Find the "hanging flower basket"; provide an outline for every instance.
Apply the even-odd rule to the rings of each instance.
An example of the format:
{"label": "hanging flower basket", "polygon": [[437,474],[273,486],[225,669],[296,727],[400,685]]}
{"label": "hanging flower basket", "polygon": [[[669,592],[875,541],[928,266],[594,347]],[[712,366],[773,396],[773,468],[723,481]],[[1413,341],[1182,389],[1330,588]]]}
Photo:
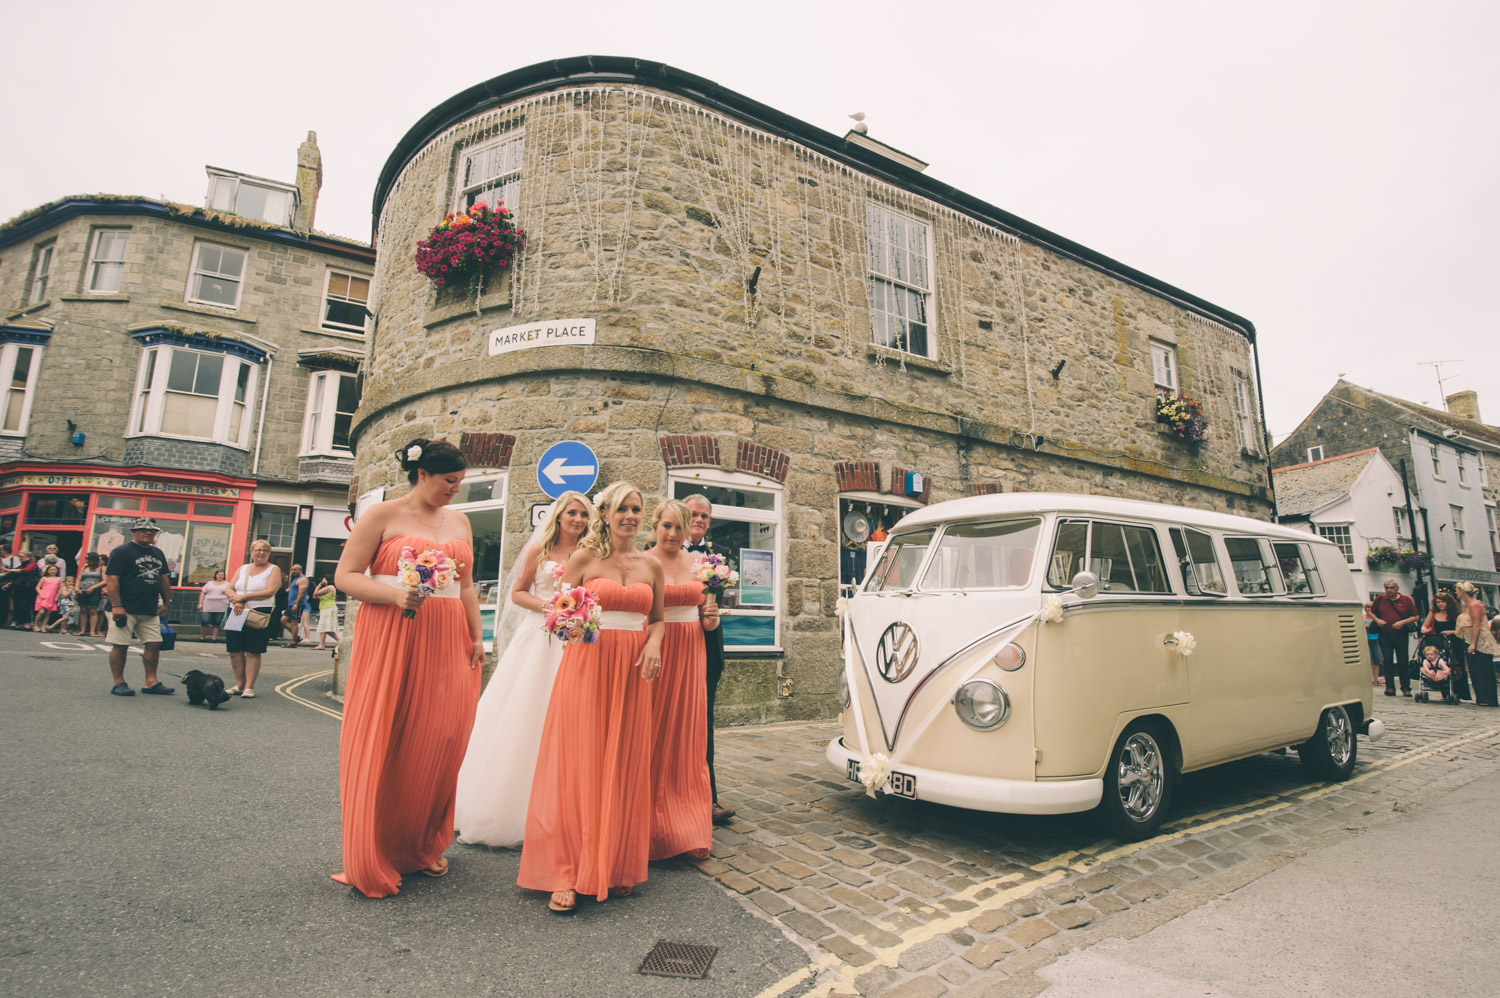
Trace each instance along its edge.
{"label": "hanging flower basket", "polygon": [[1390,546],[1381,545],[1369,547],[1367,551],[1367,562],[1372,569],[1393,567],[1398,563],[1399,553],[1395,548]]}
{"label": "hanging flower basket", "polygon": [[1202,412],[1202,402],[1183,393],[1172,393],[1159,388],[1156,397],[1156,415],[1157,421],[1168,425],[1175,436],[1191,443],[1202,443],[1208,439],[1211,431],[1208,423]]}
{"label": "hanging flower basket", "polygon": [[1431,566],[1431,557],[1425,553],[1412,550],[1402,550],[1398,556],[1398,563],[1402,571],[1407,573],[1427,571]]}
{"label": "hanging flower basket", "polygon": [[513,216],[500,202],[492,209],[481,200],[462,213],[449,213],[417,246],[415,261],[418,271],[431,279],[438,288],[458,284],[467,284],[469,298],[478,300],[484,277],[491,267],[508,268],[519,250],[524,247],[525,231],[515,227]]}

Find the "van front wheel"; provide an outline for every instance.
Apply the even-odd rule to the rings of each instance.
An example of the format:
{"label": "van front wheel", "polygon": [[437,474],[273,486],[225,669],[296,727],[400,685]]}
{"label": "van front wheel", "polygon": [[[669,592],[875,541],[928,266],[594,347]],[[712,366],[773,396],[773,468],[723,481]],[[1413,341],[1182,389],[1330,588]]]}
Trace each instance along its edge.
{"label": "van front wheel", "polygon": [[1097,813],[1101,821],[1110,831],[1124,838],[1138,840],[1153,836],[1161,825],[1169,809],[1176,776],[1171,750],[1161,733],[1160,726],[1150,721],[1136,721],[1126,728],[1116,745],[1105,773],[1103,795]]}
{"label": "van front wheel", "polygon": [[1297,747],[1299,757],[1304,767],[1321,778],[1333,781],[1345,781],[1352,775],[1357,759],[1357,735],[1351,718],[1344,706],[1333,706],[1324,711],[1312,738]]}

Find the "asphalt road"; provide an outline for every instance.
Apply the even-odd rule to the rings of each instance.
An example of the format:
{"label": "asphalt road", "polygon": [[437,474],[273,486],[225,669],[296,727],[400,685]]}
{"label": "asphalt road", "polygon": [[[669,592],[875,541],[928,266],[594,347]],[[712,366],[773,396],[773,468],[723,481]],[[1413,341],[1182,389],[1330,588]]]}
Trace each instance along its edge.
{"label": "asphalt road", "polygon": [[[453,871],[444,879],[408,878],[398,897],[373,902],[327,878],[340,867],[336,719],[276,693],[273,687],[330,667],[318,652],[270,650],[254,701],[234,700],[214,712],[188,705],[179,680],[177,696],[113,698],[103,650],[46,646],[34,635],[0,630],[0,724],[5,748],[0,760],[0,859],[6,902],[0,918],[0,994],[21,996],[170,995],[278,996],[451,995],[754,995],[809,962],[801,949],[695,869],[654,863],[650,879],[628,900],[588,902],[570,919],[549,914],[543,897],[515,887],[518,853],[463,846],[448,850]],[[636,971],[651,946],[661,939],[720,947],[706,981],[642,976]],[[233,682],[226,657],[195,642],[163,655],[163,676],[201,667]],[[321,703],[326,681],[299,685],[296,695]],[[134,654],[126,678],[137,689],[143,672]]]}

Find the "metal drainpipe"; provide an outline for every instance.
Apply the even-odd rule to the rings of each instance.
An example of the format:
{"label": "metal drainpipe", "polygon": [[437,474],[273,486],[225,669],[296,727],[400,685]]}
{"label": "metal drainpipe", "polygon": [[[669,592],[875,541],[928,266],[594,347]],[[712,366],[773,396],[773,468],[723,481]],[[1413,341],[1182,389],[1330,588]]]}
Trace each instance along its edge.
{"label": "metal drainpipe", "polygon": [[1274,486],[1274,476],[1272,472],[1269,437],[1270,433],[1265,416],[1263,388],[1259,360],[1257,340],[1252,330],[1251,336],[1252,356],[1255,368],[1257,395],[1261,432],[1260,444],[1268,449],[1265,456],[1267,483],[1272,505],[1271,522],[1280,522],[1278,508]]}
{"label": "metal drainpipe", "polygon": [[258,477],[258,470],[263,438],[264,423],[268,401],[269,388],[274,357],[268,354],[267,358],[263,388],[261,408],[257,426],[257,437],[252,466],[252,477]]}

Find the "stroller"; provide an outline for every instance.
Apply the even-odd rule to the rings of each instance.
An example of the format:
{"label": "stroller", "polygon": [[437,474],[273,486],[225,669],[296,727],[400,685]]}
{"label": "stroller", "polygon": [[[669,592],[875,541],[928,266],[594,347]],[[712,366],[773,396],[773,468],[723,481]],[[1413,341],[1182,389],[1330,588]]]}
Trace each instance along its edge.
{"label": "stroller", "polygon": [[[1418,703],[1432,703],[1435,696],[1438,702],[1456,705],[1459,701],[1453,690],[1453,677],[1451,667],[1443,655],[1444,648],[1435,642],[1424,641],[1418,648],[1419,659],[1417,667],[1421,685],[1414,698]],[[1437,661],[1439,678],[1434,679],[1425,674],[1422,670],[1428,663],[1424,653],[1427,646],[1437,647],[1439,654]]]}

